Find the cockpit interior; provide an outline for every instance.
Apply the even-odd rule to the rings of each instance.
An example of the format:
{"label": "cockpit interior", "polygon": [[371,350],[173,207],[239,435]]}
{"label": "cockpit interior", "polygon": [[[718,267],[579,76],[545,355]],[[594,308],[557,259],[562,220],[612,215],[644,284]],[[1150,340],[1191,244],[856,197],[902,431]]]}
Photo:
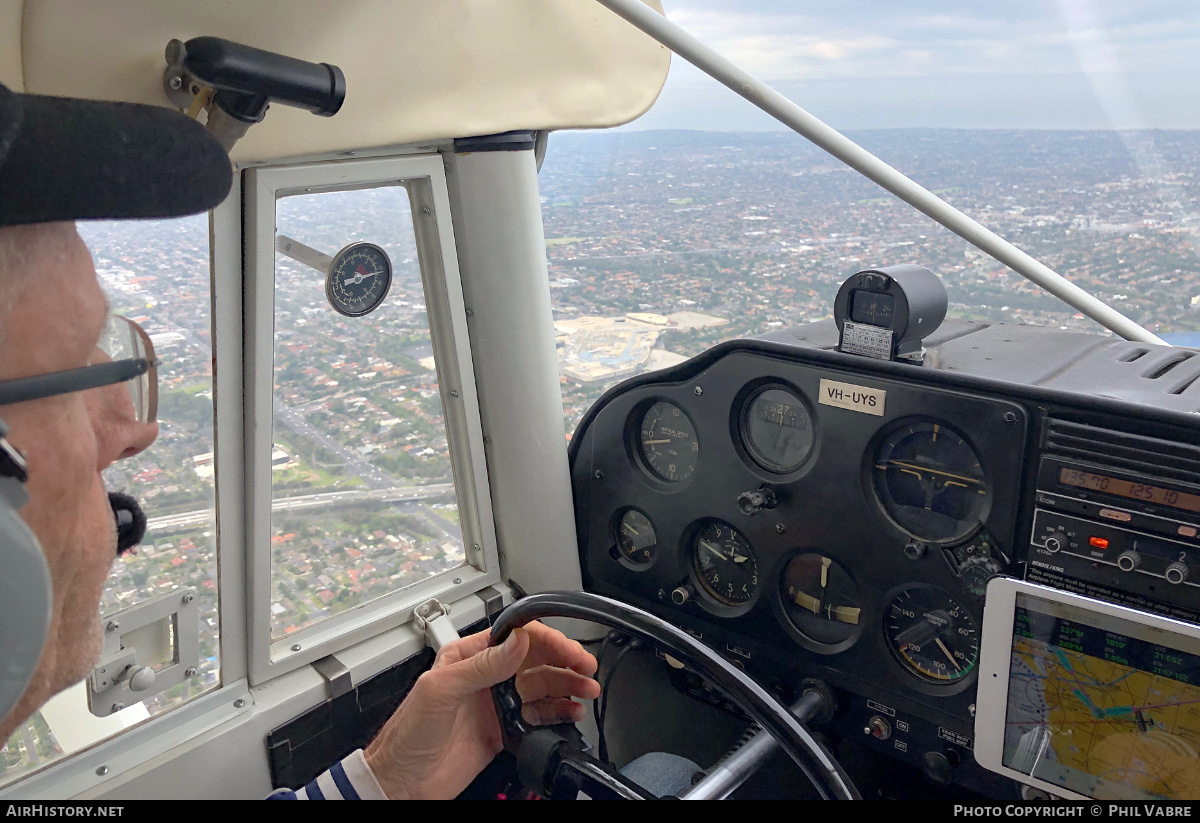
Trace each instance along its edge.
{"label": "cockpit interior", "polygon": [[[0,800],[264,797],[278,787],[299,787],[372,737],[448,641],[491,626],[497,636],[538,618],[578,639],[598,658],[601,695],[578,726],[539,729],[522,722],[514,691],[494,691],[506,747],[463,797],[893,798],[1015,803],[1072,798],[1200,799],[1200,723],[1185,717],[1190,693],[1200,700],[1200,359],[1060,267],[1058,274],[945,189],[928,190],[672,23],[672,0],[503,0],[223,3],[206,0],[0,0],[0,82],[19,92],[155,104],[187,113],[221,140],[235,169],[232,194],[204,217],[135,224],[79,223],[111,305],[147,328],[159,359],[159,444],[108,471],[109,486],[139,498],[150,521],[141,548],[116,562],[102,601],[102,662],[0,744]],[[781,125],[822,164],[801,180],[850,179],[870,194],[818,209],[866,208],[877,197],[910,220],[907,236],[942,231],[968,266],[989,266],[1068,314],[1070,326],[966,305],[962,285],[908,241],[877,255],[811,229],[740,273],[736,257],[700,258],[615,243],[647,214],[600,198],[555,166],[556,143],[633,123],[653,107],[673,66],[687,61]],[[1017,660],[1021,626],[1007,625],[1022,703],[981,704],[988,636],[1005,634],[984,612],[996,579],[1016,580],[1175,624],[1184,640],[1154,646],[1155,663],[1117,656],[1126,635],[1062,628],[1046,648]],[[719,199],[700,165],[661,194],[662,234],[704,239]],[[1069,742],[1075,699],[1088,724],[1098,717],[1129,736],[1116,767]],[[715,283],[751,282],[764,324],[709,309]],[[1101,696],[1100,673],[1069,682],[1085,651],[1128,684],[1145,678],[1147,694]],[[747,246],[783,239],[766,205],[738,207]],[[606,237],[565,235],[567,209],[585,211]],[[774,320],[772,305],[807,289],[813,309]],[[706,145],[701,155],[716,176],[739,145]],[[648,769],[685,770],[667,792],[646,789]],[[1191,757],[1173,776],[1137,765]],[[794,278],[828,246],[832,266]],[[1004,715],[1037,731],[1008,741]],[[668,266],[670,297],[645,297]],[[608,312],[590,310],[604,293],[619,295]]]}

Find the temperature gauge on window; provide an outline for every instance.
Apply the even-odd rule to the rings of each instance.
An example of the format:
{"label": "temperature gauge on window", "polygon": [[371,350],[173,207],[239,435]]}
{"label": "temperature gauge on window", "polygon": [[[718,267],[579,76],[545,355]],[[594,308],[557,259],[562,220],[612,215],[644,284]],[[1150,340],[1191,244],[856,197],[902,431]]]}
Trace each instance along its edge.
{"label": "temperature gauge on window", "polygon": [[388,294],[392,281],[392,267],[390,259],[383,249],[371,243],[359,242],[345,247],[334,257],[327,274],[325,289],[327,298],[334,309],[344,316],[359,317],[370,313],[379,307]]}

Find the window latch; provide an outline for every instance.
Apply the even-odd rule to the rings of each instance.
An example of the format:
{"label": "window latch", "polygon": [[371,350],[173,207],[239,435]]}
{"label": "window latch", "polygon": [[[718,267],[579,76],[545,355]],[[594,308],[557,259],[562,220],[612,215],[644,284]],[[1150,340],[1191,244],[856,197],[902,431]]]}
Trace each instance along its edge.
{"label": "window latch", "polygon": [[428,643],[436,654],[443,646],[460,638],[450,619],[450,608],[433,598],[415,607],[414,612],[414,621],[417,627],[424,632]]}
{"label": "window latch", "polygon": [[181,683],[197,674],[199,665],[199,617],[196,590],[183,587],[121,610],[103,618],[103,646],[100,659],[87,680],[89,710],[94,716],[105,717]]}

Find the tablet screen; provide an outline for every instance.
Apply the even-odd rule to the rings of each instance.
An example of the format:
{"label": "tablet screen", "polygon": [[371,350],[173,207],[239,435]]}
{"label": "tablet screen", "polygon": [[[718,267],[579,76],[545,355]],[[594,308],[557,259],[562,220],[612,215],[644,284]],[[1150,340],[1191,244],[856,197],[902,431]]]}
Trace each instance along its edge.
{"label": "tablet screen", "polygon": [[1009,681],[1003,760],[1005,766],[1078,793],[1098,799],[1190,799],[1200,797],[1200,640],[1097,612],[1017,592]]}

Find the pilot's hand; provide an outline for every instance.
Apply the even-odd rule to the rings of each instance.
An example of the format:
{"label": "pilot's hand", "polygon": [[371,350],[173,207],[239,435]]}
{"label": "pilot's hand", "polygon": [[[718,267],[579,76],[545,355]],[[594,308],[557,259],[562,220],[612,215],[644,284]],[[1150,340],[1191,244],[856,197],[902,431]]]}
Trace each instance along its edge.
{"label": "pilot's hand", "polygon": [[528,722],[543,724],[579,721],[585,708],[572,698],[591,699],[598,697],[601,688],[594,678],[598,661],[577,642],[537,622],[513,631],[503,645],[489,648],[487,630],[445,645],[440,651],[431,670],[420,676],[414,687],[365,752],[365,758],[384,791],[392,799],[448,799],[457,796],[502,749],[501,732],[489,688],[516,675],[516,687],[523,700],[523,715]]}

